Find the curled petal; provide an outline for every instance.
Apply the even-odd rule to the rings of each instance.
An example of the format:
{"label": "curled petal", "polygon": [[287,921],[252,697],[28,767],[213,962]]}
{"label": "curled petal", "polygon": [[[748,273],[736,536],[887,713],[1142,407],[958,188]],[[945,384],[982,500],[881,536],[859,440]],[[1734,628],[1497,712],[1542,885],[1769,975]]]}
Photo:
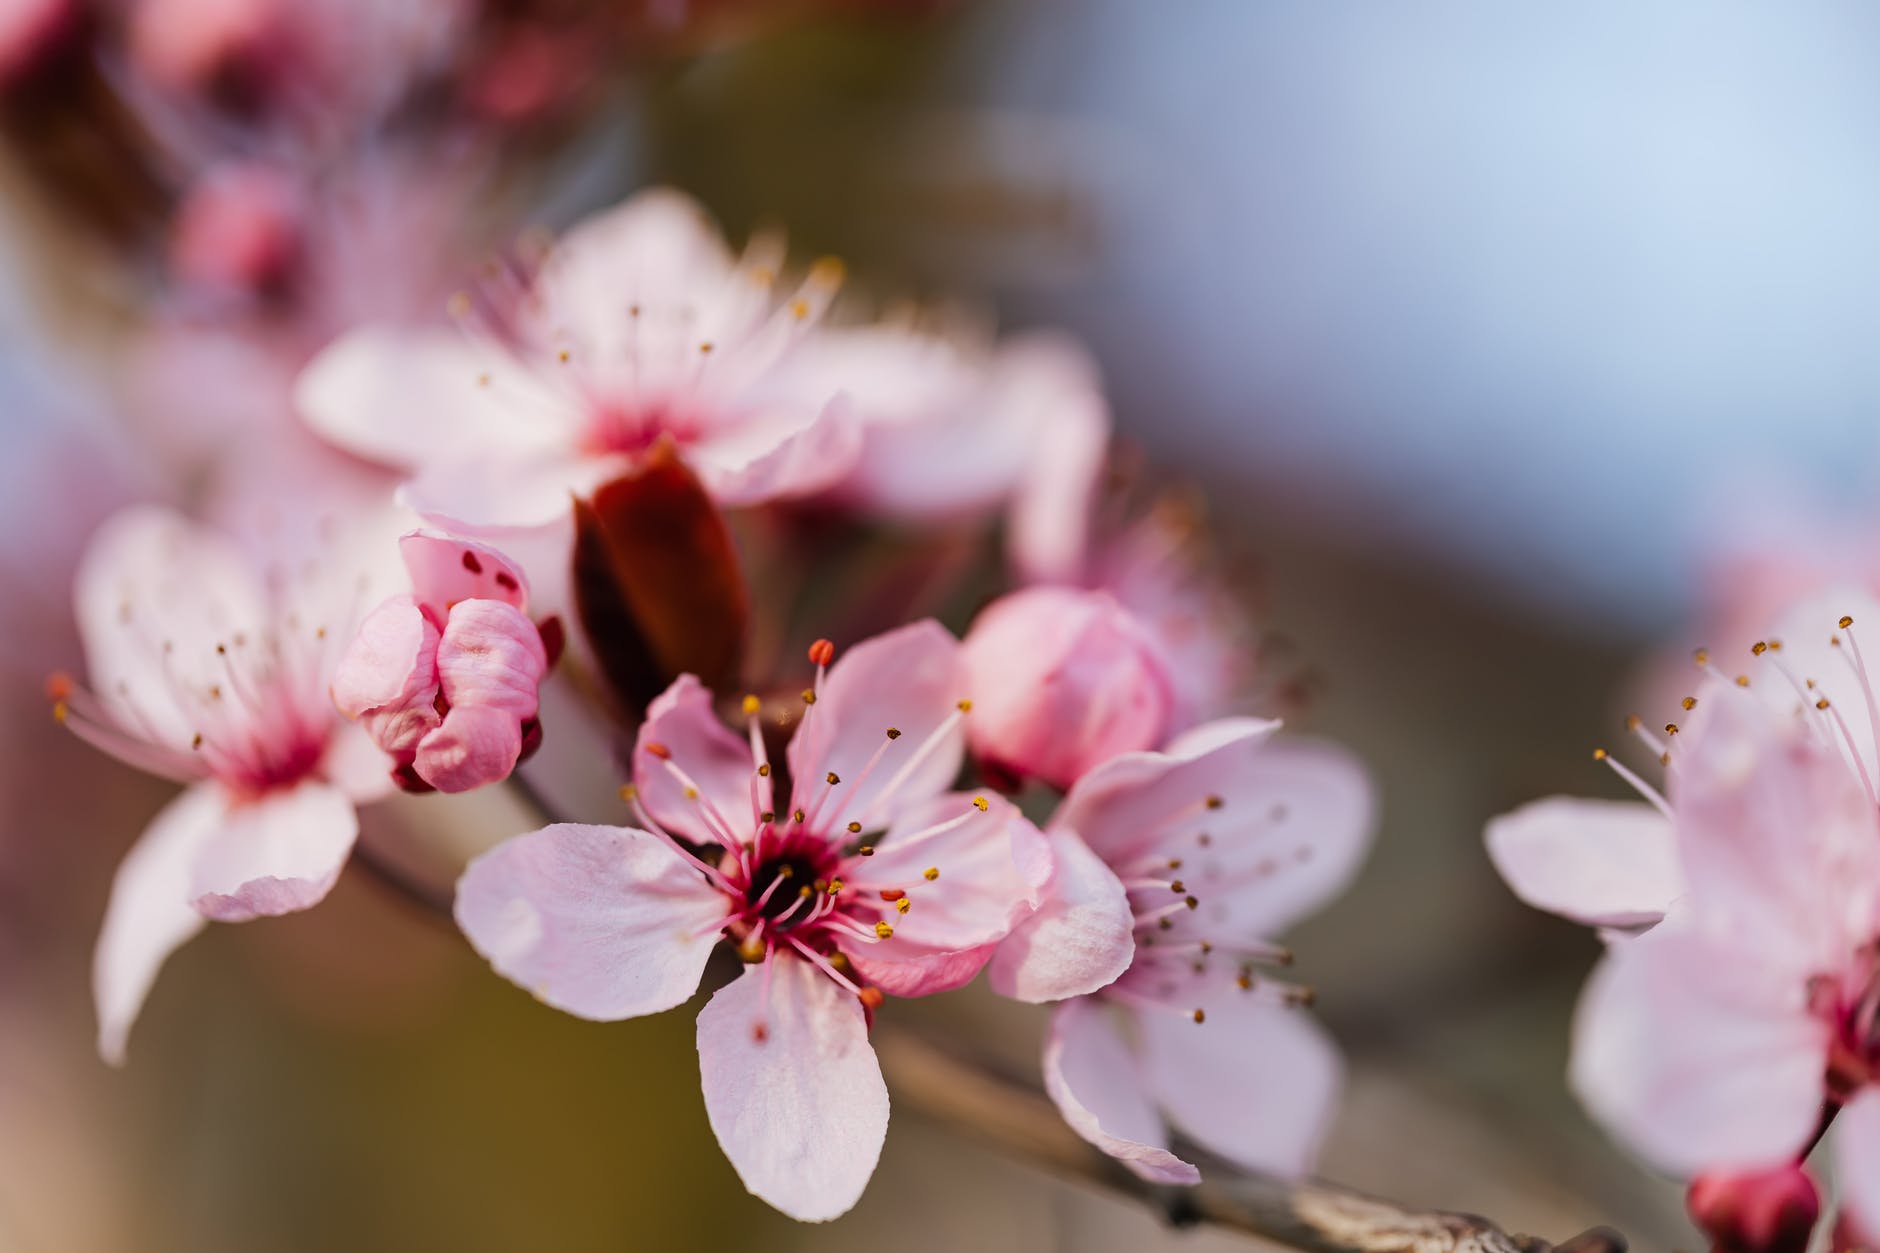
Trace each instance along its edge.
{"label": "curled petal", "polygon": [[232,798],[218,827],[202,847],[191,876],[188,897],[205,916],[216,921],[237,922],[298,911],[318,903],[333,887],[357,836],[357,816],[351,801],[338,787],[307,780],[291,788],[273,790],[252,798]]}
{"label": "curled petal", "polygon": [[859,1198],[878,1161],[887,1128],[889,1101],[860,1002],[806,962],[777,958],[768,967],[754,966],[715,994],[698,1016],[697,1033],[702,1087],[710,1124],[725,1154],[750,1192],[800,1221],[826,1221],[847,1212]]}
{"label": "curled petal", "polygon": [[807,417],[784,415],[750,420],[709,437],[690,449],[686,457],[721,508],[814,494],[841,480],[854,463],[861,449],[861,428],[845,398],[839,396]]}
{"label": "curled petal", "polygon": [[454,916],[474,947],[503,975],[547,1004],[584,1018],[607,1021],[655,1013],[681,1004],[695,992],[718,935],[713,925],[727,917],[726,899],[693,866],[658,838],[636,829],[559,824],[507,840],[473,861],[459,881]]}
{"label": "curled petal", "polygon": [[400,538],[400,552],[418,601],[442,622],[456,602],[473,599],[500,601],[528,613],[528,584],[522,570],[502,552],[482,542],[455,537],[434,529],[419,529]]}
{"label": "curled petal", "polygon": [[333,672],[332,695],[341,712],[360,721],[381,749],[396,756],[411,752],[422,737],[438,725],[440,718],[435,706],[438,693],[437,652],[441,633],[411,596],[389,598],[366,616]]}
{"label": "curled petal", "polygon": [[987,970],[992,987],[1002,995],[1029,1002],[1055,1001],[1088,994],[1116,980],[1128,967],[1135,953],[1132,912],[1123,883],[1076,835],[1067,829],[1053,829],[1048,835],[1054,866],[1042,903],[998,947]]}
{"label": "curled petal", "polygon": [[1081,997],[1064,1003],[1053,1014],[1042,1063],[1046,1090],[1072,1129],[1142,1178],[1163,1184],[1190,1185],[1200,1182],[1200,1171],[1168,1150],[1165,1125],[1144,1090],[1136,1062],[1102,1005]]}

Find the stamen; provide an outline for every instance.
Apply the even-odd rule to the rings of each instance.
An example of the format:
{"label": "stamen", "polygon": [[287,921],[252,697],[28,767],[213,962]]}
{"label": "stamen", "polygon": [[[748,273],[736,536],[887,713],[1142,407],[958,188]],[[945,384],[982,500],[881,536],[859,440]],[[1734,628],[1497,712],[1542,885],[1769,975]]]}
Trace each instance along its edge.
{"label": "stamen", "polygon": [[1593,751],[1594,759],[1607,765],[1645,799],[1668,818],[1672,817],[1672,810],[1665,798],[1635,773],[1611,756],[1602,747]]}

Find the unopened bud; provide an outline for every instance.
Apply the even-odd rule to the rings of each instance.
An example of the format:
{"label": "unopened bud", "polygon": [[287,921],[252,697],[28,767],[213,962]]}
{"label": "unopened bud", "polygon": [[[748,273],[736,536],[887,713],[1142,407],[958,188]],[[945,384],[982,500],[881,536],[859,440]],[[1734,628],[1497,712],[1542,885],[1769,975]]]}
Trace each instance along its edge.
{"label": "unopened bud", "polygon": [[1695,1178],[1687,1192],[1686,1207],[1693,1221],[1713,1241],[1713,1253],[1805,1253],[1821,1211],[1820,1196],[1814,1181],[1800,1165],[1791,1164],[1763,1170],[1714,1171]]}

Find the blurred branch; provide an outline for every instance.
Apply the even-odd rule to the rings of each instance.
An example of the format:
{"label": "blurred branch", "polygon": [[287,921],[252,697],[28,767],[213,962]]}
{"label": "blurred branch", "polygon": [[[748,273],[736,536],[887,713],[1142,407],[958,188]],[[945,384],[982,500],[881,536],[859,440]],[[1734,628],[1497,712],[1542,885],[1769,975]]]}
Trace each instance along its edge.
{"label": "blurred branch", "polygon": [[1048,1099],[1031,1085],[1002,1074],[979,1059],[971,1060],[903,1027],[879,1022],[872,1034],[897,1105],[1040,1169],[1135,1199],[1160,1213],[1172,1225],[1207,1223],[1313,1253],[1625,1253],[1627,1242],[1617,1232],[1598,1227],[1559,1245],[1509,1233],[1484,1218],[1462,1213],[1411,1210],[1325,1183],[1291,1184],[1247,1173],[1215,1156],[1190,1150],[1185,1153],[1201,1167],[1205,1182],[1191,1188],[1172,1188],[1144,1181],[1070,1131]]}

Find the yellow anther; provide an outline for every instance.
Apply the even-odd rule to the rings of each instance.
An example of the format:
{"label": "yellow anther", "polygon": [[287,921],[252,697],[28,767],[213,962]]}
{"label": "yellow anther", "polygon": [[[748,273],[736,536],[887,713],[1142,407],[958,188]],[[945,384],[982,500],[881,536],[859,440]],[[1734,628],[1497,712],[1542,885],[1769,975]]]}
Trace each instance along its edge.
{"label": "yellow anther", "polygon": [[895,907],[899,913],[904,914],[908,913],[911,907],[911,899],[904,897],[895,903]]}
{"label": "yellow anther", "polygon": [[1634,731],[1638,730],[1641,724],[1641,720],[1639,716],[1635,714],[1628,714],[1625,719],[1625,726],[1628,731]]}
{"label": "yellow anther", "polygon": [[1693,696],[1686,696],[1681,703],[1683,708],[1687,711],[1693,710],[1698,700]]}
{"label": "yellow anther", "polygon": [[809,303],[800,297],[791,300],[788,306],[791,316],[799,320],[807,319],[811,310]]}
{"label": "yellow anther", "polygon": [[799,808],[793,811],[792,815],[793,821],[801,825],[805,820],[805,811]]}
{"label": "yellow anther", "polygon": [[757,769],[757,774],[761,777],[769,777],[771,770],[770,764],[766,762],[760,764]]}
{"label": "yellow anther", "polygon": [[844,889],[845,885],[843,881],[839,879],[835,879],[830,881],[827,888],[827,894],[831,896],[837,895]]}
{"label": "yellow anther", "polygon": [[938,879],[940,873],[938,868],[930,866],[923,871],[923,877],[930,882]]}
{"label": "yellow anther", "polygon": [[1767,651],[1769,646],[1766,641],[1758,641],[1751,646],[1752,655],[1757,656],[1761,656]]}
{"label": "yellow anther", "polygon": [[742,711],[747,716],[755,716],[761,710],[761,703],[758,697],[752,694],[748,694],[743,697],[742,704]]}
{"label": "yellow anther", "polygon": [[1693,661],[1699,666],[1706,666],[1709,662],[1709,654],[1707,649],[1703,648],[1697,648],[1693,654]]}
{"label": "yellow anther", "polygon": [[975,796],[972,802],[973,806],[978,810],[982,812],[988,811],[989,807],[989,803],[986,797],[982,796]]}
{"label": "yellow anther", "polygon": [[694,787],[689,786],[684,789],[685,798],[689,800],[697,800],[699,796],[698,790]]}
{"label": "yellow anther", "polygon": [[1223,798],[1217,795],[1211,795],[1206,798],[1205,803],[1207,808],[1212,810],[1221,808],[1224,804]]}
{"label": "yellow anther", "polygon": [[846,274],[846,265],[840,258],[833,256],[824,256],[816,260],[811,268],[810,279],[819,284],[832,286],[842,283]]}
{"label": "yellow anther", "polygon": [[624,784],[618,790],[619,798],[624,802],[631,802],[637,798],[637,787],[632,784]]}
{"label": "yellow anther", "polygon": [[894,933],[894,927],[885,921],[878,921],[875,925],[874,930],[878,937],[884,940],[891,937]]}
{"label": "yellow anther", "polygon": [[1668,722],[1665,726],[1665,731],[1667,735],[1675,735],[1679,733],[1679,728],[1677,724]]}
{"label": "yellow anther", "polygon": [[805,705],[813,705],[816,701],[816,695],[814,691],[810,689],[805,689],[801,694],[801,699]]}
{"label": "yellow anther", "polygon": [[1193,1021],[1197,1024],[1202,1024],[1205,1020],[1205,1011],[1201,1008],[1196,1008],[1193,1012]]}
{"label": "yellow anther", "polygon": [[836,785],[840,783],[840,778],[835,772],[831,771],[826,774],[826,783],[832,786]]}
{"label": "yellow anther", "polygon": [[1849,628],[1853,625],[1854,619],[1850,616],[1842,616],[1839,620],[1839,627],[1844,630]]}
{"label": "yellow anther", "polygon": [[886,738],[890,740],[895,740],[901,737],[901,732],[898,728],[890,727],[886,731]]}
{"label": "yellow anther", "polygon": [[965,713],[970,712],[973,707],[973,702],[969,699],[962,699],[957,702],[957,708],[960,712]]}

